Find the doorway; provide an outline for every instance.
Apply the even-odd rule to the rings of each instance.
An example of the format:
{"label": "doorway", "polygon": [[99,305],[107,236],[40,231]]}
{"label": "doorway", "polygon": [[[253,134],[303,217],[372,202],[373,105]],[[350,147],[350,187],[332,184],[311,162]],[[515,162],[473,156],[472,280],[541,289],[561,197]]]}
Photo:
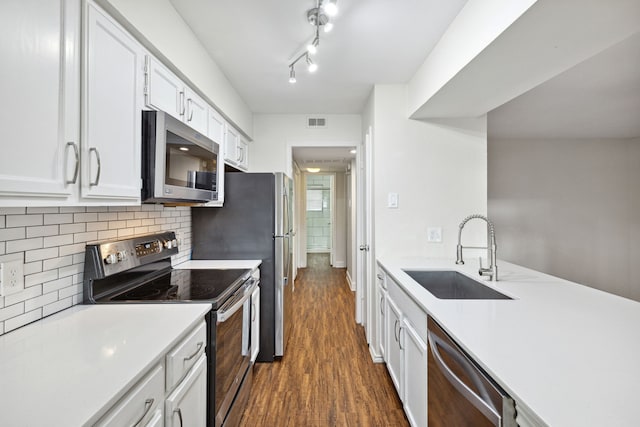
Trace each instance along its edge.
{"label": "doorway", "polygon": [[334,240],[333,225],[335,212],[334,207],[335,193],[334,189],[335,177],[333,174],[308,174],[306,181],[306,208],[305,217],[307,238],[306,239],[306,253],[324,253],[329,254],[329,264],[333,266],[334,262],[334,256],[333,249],[335,245]]}

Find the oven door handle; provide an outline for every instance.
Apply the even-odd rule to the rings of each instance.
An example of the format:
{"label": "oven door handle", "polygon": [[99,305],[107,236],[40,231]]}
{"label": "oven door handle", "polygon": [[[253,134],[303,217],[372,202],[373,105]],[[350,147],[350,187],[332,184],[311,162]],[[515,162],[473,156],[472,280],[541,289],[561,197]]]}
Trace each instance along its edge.
{"label": "oven door handle", "polygon": [[252,280],[251,284],[242,287],[229,301],[225,303],[222,307],[217,313],[217,323],[223,323],[242,307],[246,301],[250,298],[253,291],[257,285],[258,281],[254,279],[250,279]]}

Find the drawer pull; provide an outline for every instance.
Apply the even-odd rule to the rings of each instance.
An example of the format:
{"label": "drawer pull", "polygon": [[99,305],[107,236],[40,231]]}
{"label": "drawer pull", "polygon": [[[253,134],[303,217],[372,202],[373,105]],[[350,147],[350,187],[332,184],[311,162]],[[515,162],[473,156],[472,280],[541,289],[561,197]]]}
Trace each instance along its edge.
{"label": "drawer pull", "polygon": [[183,422],[181,410],[179,407],[178,409],[174,410],[174,414],[177,413],[179,418],[180,423],[180,427],[183,427]]}
{"label": "drawer pull", "polygon": [[151,409],[155,400],[156,399],[153,398],[145,400],[145,410],[141,417],[133,424],[133,427],[135,427],[139,426],[143,419],[144,419]]}
{"label": "drawer pull", "polygon": [[183,362],[186,362],[192,359],[198,355],[203,346],[204,343],[203,342],[199,342],[197,343],[197,347],[196,351],[190,356],[186,357],[185,356]]}

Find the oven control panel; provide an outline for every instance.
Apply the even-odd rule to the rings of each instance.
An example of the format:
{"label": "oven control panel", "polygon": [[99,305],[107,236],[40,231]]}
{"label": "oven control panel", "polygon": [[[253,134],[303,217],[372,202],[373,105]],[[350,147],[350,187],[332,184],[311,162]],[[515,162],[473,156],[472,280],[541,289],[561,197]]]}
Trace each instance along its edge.
{"label": "oven control panel", "polygon": [[91,270],[95,270],[92,274],[92,278],[103,278],[135,267],[166,259],[178,253],[178,242],[174,231],[155,234],[120,240],[114,240],[96,244],[87,245],[85,256],[85,262],[90,259]]}

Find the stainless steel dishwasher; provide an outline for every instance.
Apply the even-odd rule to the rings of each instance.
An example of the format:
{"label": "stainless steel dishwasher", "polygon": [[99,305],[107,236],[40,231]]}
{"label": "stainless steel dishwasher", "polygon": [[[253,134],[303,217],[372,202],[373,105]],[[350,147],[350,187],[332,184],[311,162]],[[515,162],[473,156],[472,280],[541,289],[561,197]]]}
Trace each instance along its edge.
{"label": "stainless steel dishwasher", "polygon": [[472,426],[477,427],[491,426],[506,427],[517,427],[514,401],[486,374],[463,351],[432,318],[428,318],[428,340],[429,344],[428,365],[428,427]]}

